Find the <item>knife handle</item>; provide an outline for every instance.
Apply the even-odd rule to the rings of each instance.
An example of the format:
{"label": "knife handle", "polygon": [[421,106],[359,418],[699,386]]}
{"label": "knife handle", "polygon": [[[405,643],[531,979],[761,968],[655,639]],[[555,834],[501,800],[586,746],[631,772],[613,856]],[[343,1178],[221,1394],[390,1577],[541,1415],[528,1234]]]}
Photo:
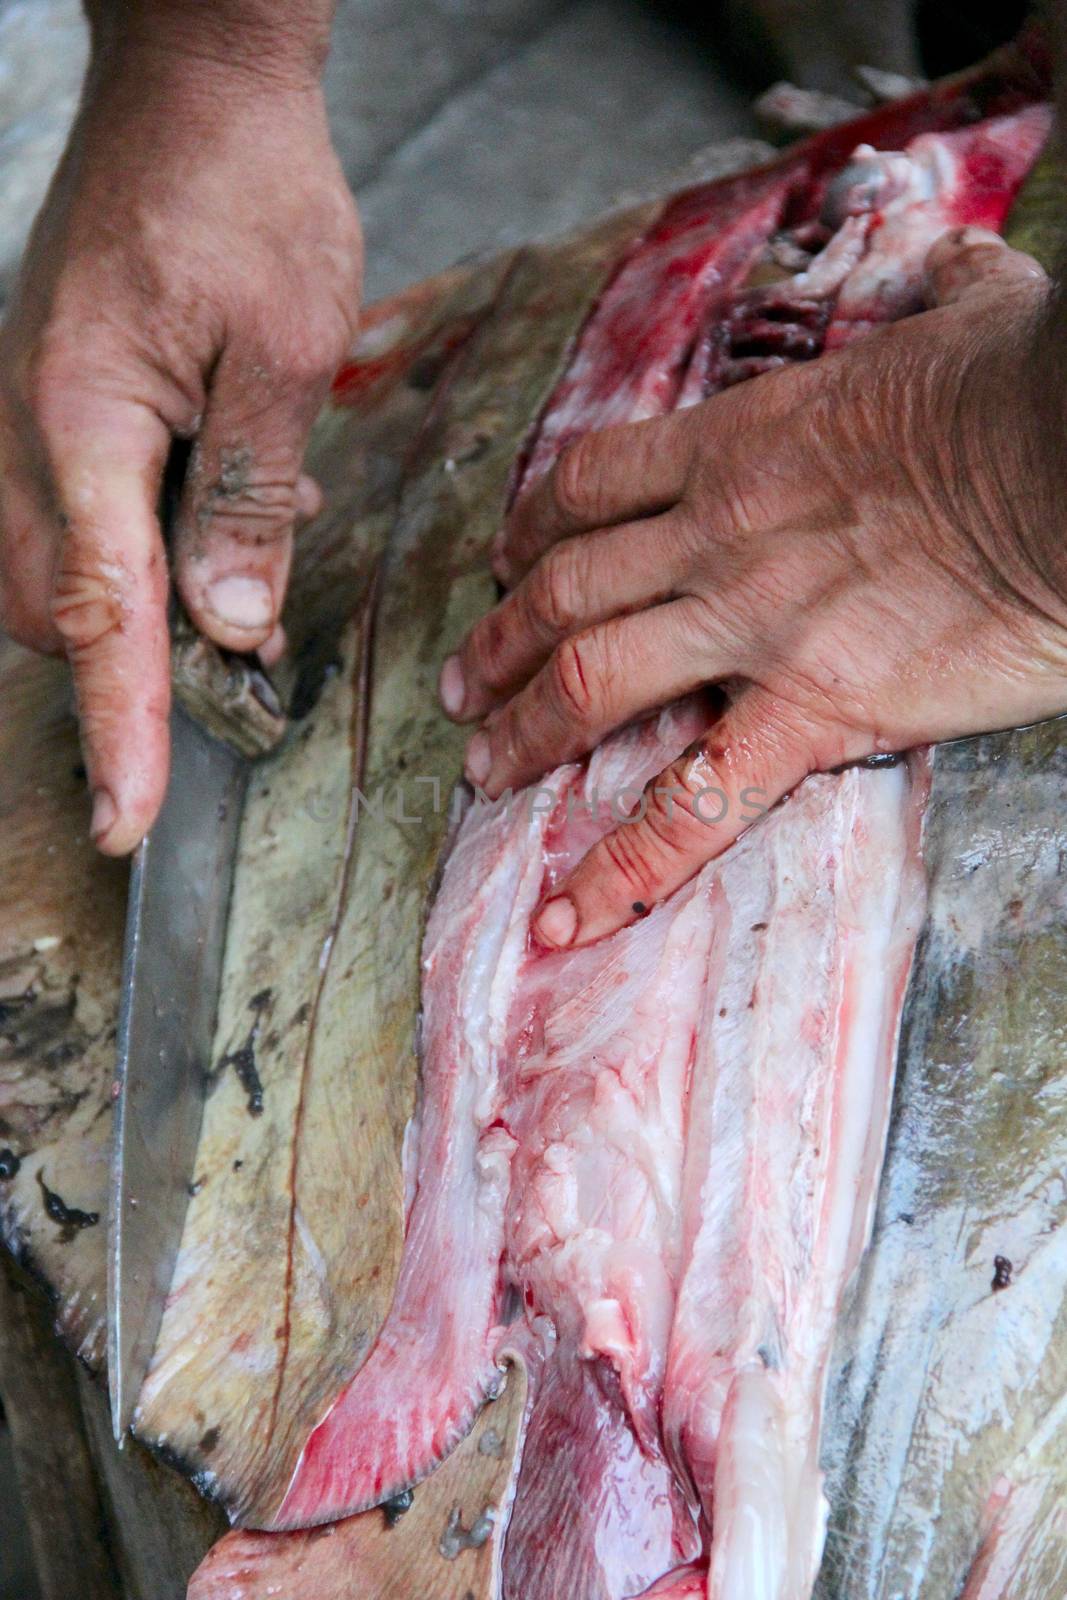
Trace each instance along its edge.
{"label": "knife handle", "polygon": [[171,622],[171,660],[174,698],[212,735],[228,744],[249,760],[267,755],[277,747],[287,728],[287,719],[274,684],[253,658],[223,651],[198,633],[180,605],[175,604]]}

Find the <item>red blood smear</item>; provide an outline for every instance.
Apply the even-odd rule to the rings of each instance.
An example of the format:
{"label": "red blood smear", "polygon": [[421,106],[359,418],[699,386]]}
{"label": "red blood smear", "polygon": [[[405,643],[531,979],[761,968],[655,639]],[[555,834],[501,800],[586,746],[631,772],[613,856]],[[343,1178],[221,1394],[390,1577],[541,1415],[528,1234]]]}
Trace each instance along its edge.
{"label": "red blood smear", "polygon": [[744,278],[782,213],[796,174],[775,168],[758,177],[715,188],[711,205],[707,189],[692,191],[674,203],[619,269],[583,332],[570,368],[554,393],[530,457],[523,481],[532,481],[545,472],[568,442],[591,428],[665,414],[675,405],[693,341],[709,309]]}

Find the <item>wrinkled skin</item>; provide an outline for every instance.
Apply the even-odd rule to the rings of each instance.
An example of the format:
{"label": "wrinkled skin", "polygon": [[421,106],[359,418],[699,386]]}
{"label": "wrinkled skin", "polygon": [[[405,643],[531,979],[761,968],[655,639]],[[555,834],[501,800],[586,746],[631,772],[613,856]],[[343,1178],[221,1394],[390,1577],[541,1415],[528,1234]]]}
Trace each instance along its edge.
{"label": "wrinkled skin", "polygon": [[280,23],[243,41],[230,4],[208,19],[180,6],[96,8],[94,61],[71,140],[34,231],[0,343],[0,625],[31,648],[65,650],[71,661],[93,803],[92,835],[104,851],[118,855],[134,847],[155,815],[166,785],[169,670],[166,620],[167,566],[157,516],[161,476],[173,437],[195,440],[172,556],[177,585],[194,622],[219,645],[276,656],[284,643],[277,622],[288,573],[294,518],[315,511],[319,491],[299,473],[306,438],[335,368],[350,344],[358,308],[362,252],[357,214],[329,142],[318,77],[331,8],[316,39],[309,12],[291,41]]}
{"label": "wrinkled skin", "polygon": [[588,750],[616,725],[708,682],[725,686],[728,706],[702,739],[646,789],[643,811],[596,846],[542,909],[535,931],[549,947],[589,942],[621,927],[688,879],[750,824],[754,797],[768,807],[810,773],[866,756],[1044,718],[1067,709],[1067,572],[1060,548],[1059,400],[1040,355],[1050,339],[1047,279],[1034,261],[973,227],[944,236],[927,260],[929,310],[815,362],[766,375],[686,411],[584,437],[516,506],[498,544],[497,569],[513,590],[472,632],[442,673],[442,699],[453,717],[486,720],[468,746],[467,775],[494,796]]}

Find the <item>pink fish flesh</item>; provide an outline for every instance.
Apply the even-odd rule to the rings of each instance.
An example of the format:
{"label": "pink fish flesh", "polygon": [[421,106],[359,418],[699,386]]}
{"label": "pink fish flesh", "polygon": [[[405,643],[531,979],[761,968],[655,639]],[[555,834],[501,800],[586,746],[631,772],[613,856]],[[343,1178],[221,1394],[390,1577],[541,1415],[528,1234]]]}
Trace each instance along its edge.
{"label": "pink fish flesh", "polygon": [[[926,783],[924,758],[812,777],[668,902],[593,949],[550,955],[532,948],[528,925],[542,896],[709,721],[709,707],[696,697],[611,737],[584,765],[563,767],[504,806],[471,805],[445,868],[425,938],[422,1111],[405,1253],[392,1309],[367,1360],[309,1438],[274,1526],[289,1529],[336,1519],[386,1500],[426,1476],[470,1427],[511,1350],[526,1356],[532,1387],[499,1579],[502,1600],[628,1600],[636,1595],[717,1600],[808,1600],[820,1556],[825,1515],[819,1467],[820,1403],[838,1303],[866,1243],[888,1119],[898,1019],[924,898],[919,842]],[[668,293],[669,325],[621,367],[617,331],[634,312],[630,286],[671,283],[671,231],[661,229],[626,261],[587,326],[525,462],[525,485],[576,431],[668,408],[737,381],[737,361],[805,359],[919,303],[924,252],[943,229],[976,217],[998,226],[1048,130],[1048,110],[1035,107],[951,134],[920,136],[899,154],[859,149],[838,185],[788,165],[779,193],[755,183],[748,212],[731,209],[726,254],[694,222],[673,234],[692,293]],[[747,289],[736,278],[759,255],[746,215],[768,253],[800,267],[776,283]],[[217,1587],[210,1556],[189,1591],[195,1600],[268,1591]]]}

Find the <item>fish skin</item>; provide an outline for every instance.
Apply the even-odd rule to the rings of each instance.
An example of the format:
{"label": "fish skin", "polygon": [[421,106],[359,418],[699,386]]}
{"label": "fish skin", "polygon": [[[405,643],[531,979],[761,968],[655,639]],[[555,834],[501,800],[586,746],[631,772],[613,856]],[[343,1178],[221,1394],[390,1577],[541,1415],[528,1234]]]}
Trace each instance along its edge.
{"label": "fish skin", "polygon": [[[570,309],[557,321],[544,313],[561,289],[548,290],[538,305],[537,274],[552,258],[532,253],[513,259],[489,322],[467,337],[447,396],[437,392],[431,417],[404,468],[400,522],[392,541],[372,672],[378,703],[388,696],[396,709],[392,727],[372,709],[365,788],[370,793],[397,778],[392,753],[419,744],[434,771],[458,770],[461,738],[434,716],[411,715],[415,701],[429,708],[437,660],[492,594],[484,567],[477,566],[477,543],[488,544],[518,434],[566,349],[568,316],[573,327],[595,289],[595,277],[571,257]],[[293,1307],[307,1306],[291,1343],[299,1359],[274,1410],[284,1426],[245,1427],[246,1405],[228,1425],[228,1394],[236,1404],[235,1370],[221,1336],[226,1320],[199,1303],[210,1280],[191,1257],[187,1311],[201,1329],[216,1323],[218,1356],[208,1383],[210,1421],[222,1420],[221,1446],[205,1456],[199,1444],[206,1431],[193,1421],[205,1391],[205,1362],[186,1367],[178,1338],[159,1354],[159,1383],[149,1391],[140,1429],[145,1437],[161,1436],[239,1520],[273,1521],[306,1417],[326,1404],[338,1370],[314,1356],[313,1344],[322,1334],[324,1305],[311,1255],[300,1246],[305,1285]],[[403,886],[405,898],[393,916],[396,961],[377,948],[358,957],[358,930],[349,960],[370,961],[384,978],[368,1002],[365,1026],[352,1016],[353,1003],[338,996],[328,1007],[361,1035],[382,1040],[368,1055],[369,1082],[382,1072],[395,1087],[391,1117],[400,1126],[410,1104],[413,1061],[401,1066],[405,1020],[416,1002],[417,974],[411,957],[425,892],[444,833],[435,822],[421,835],[418,859],[358,853],[350,904],[377,903],[389,882]],[[438,570],[449,608],[413,628],[409,588]],[[603,262],[657,213],[651,206],[645,212],[607,224],[602,244],[591,240],[586,260]],[[374,1325],[385,1309],[377,1289],[359,1289],[361,1341],[352,1337],[346,1358],[353,1366],[373,1341]],[[401,1201],[386,1174],[377,1190],[384,1207],[381,1231],[396,1240]],[[311,1216],[329,1214],[329,1195],[301,1209],[313,1240],[321,1235]],[[387,494],[376,516],[374,538],[384,537],[391,513]],[[307,1125],[309,1150],[332,1117],[324,1103],[325,1122],[313,1116]],[[458,540],[473,552],[469,570],[446,555]],[[500,378],[509,360],[525,379],[516,391]],[[329,1168],[316,1160],[304,1164],[304,1186]],[[458,472],[441,476],[441,459],[460,463]],[[315,590],[313,612],[321,610],[330,598]],[[204,1217],[219,1201],[211,1192],[204,1197]],[[352,1300],[347,1289],[331,1297],[337,1305]],[[395,1161],[396,1143],[381,1152],[387,1163]],[[310,1362],[306,1380],[300,1375],[305,1350]],[[336,562],[352,560],[340,542]],[[393,1274],[387,1269],[379,1283],[387,1291]],[[352,407],[349,396],[338,409],[338,419]],[[333,1259],[335,1251],[319,1247],[321,1260]],[[261,1160],[245,1171],[264,1172]]]}
{"label": "fish skin", "polygon": [[[160,1439],[202,1490],[238,1518],[277,1504],[309,1430],[370,1343],[389,1305],[391,1268],[400,1261],[403,1216],[397,1157],[410,1111],[410,1087],[381,1072],[364,1019],[339,980],[358,955],[359,919],[346,915],[354,875],[355,788],[374,791],[368,772],[368,676],[374,638],[374,575],[406,475],[412,446],[406,430],[419,425],[433,398],[406,385],[402,367],[388,391],[378,391],[373,427],[350,401],[334,410],[320,431],[315,457],[324,466],[358,436],[357,464],[372,487],[366,500],[354,488],[336,515],[359,509],[356,530],[343,526],[349,543],[324,541],[323,573],[304,580],[303,598],[322,622],[312,646],[331,667],[292,739],[252,776],[240,834],[217,1029],[194,1187],[160,1333],[135,1418],[135,1433],[148,1443]],[[398,312],[393,336],[448,344],[453,327],[489,310],[508,268],[502,262],[482,277],[455,282],[429,319],[418,305],[411,321]],[[256,1112],[231,1062],[243,1051],[257,1074]],[[347,596],[345,620],[328,612],[314,585]],[[307,640],[304,614],[295,624],[295,649]],[[362,1223],[353,1240],[350,1207]]]}
{"label": "fish skin", "polygon": [[[1057,1003],[1067,952],[1067,905],[1061,868],[1067,841],[1051,807],[1067,775],[1066,724],[1060,719],[1030,729],[942,746],[936,753],[924,844],[930,878],[930,920],[917,955],[902,1033],[895,1111],[872,1242],[838,1333],[828,1397],[825,1461],[832,1512],[816,1600],[955,1600],[983,1545],[988,1502],[1001,1478],[1042,1479],[1063,1489],[1064,1438],[1061,1399],[1067,1388],[1067,1091],[1062,1071],[1067,1034]],[[1042,1600],[1059,1591],[1017,1581],[1009,1600]],[[1013,1263],[1008,1287],[992,1289],[998,1254]],[[1042,1435],[1050,1416],[1059,1426]]]}
{"label": "fish skin", "polygon": [[[422,1479],[468,1431],[477,1412],[498,1382],[493,1335],[502,1314],[501,1248],[513,1136],[498,1124],[498,1085],[507,1037],[507,1007],[542,884],[539,839],[518,807],[510,818],[503,809],[477,819],[483,826],[462,829],[446,868],[446,883],[431,913],[424,947],[423,1088],[416,1187],[393,1306],[364,1365],[308,1439],[275,1522],[277,1528],[307,1526],[376,1505]],[[352,1440],[374,1440],[374,1450],[353,1453]],[[413,1383],[415,1371],[433,1380]]]}
{"label": "fish skin", "polygon": [[[470,1594],[499,1596],[502,1535],[508,1520],[528,1409],[527,1362],[536,1368],[542,1356],[536,1344],[510,1350],[506,1384],[499,1398],[485,1407],[475,1427],[434,1475],[434,1491],[416,1489],[409,1509],[392,1523],[378,1510],[321,1528],[275,1534],[233,1529],[215,1545],[197,1569],[188,1588],[188,1600],[317,1600],[410,1600],[429,1595],[435,1600],[466,1600]],[[486,1539],[456,1549],[444,1540],[454,1515],[468,1532],[488,1512],[492,1523]]]}

